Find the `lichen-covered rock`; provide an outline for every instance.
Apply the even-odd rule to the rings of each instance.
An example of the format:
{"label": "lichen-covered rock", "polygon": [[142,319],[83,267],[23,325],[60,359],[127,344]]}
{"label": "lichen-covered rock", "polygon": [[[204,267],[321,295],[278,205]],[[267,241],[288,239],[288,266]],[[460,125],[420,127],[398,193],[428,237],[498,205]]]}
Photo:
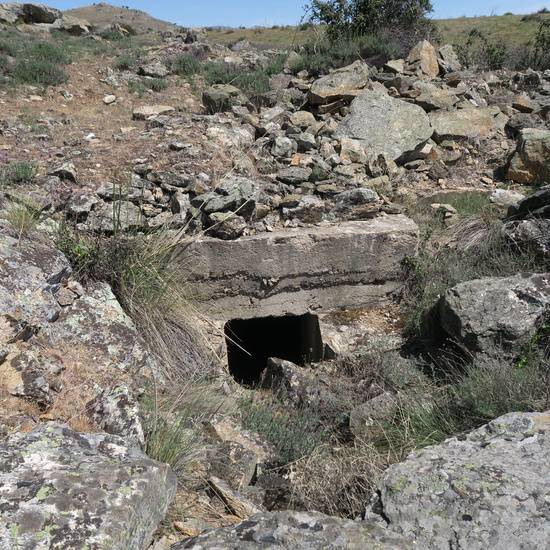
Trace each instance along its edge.
{"label": "lichen-covered rock", "polygon": [[86,405],[86,411],[89,417],[105,432],[122,437],[128,445],[137,447],[143,449],[145,444],[144,434],[139,414],[139,406],[127,387],[119,384],[105,389],[105,390]]}
{"label": "lichen-covered rock", "polygon": [[270,550],[280,548],[286,550],[312,550],[323,549],[358,550],[410,550],[413,546],[412,541],[395,534],[390,534],[380,527],[370,523],[361,521],[357,522],[345,519],[332,517],[316,512],[281,511],[283,512],[261,512],[236,525],[206,532],[171,546],[169,550],[205,550],[209,549],[256,550]]}
{"label": "lichen-covered rock", "polygon": [[228,84],[215,84],[203,92],[202,97],[203,104],[210,113],[214,113],[228,111],[235,106],[250,106],[250,102],[240,89]]}
{"label": "lichen-covered rock", "polygon": [[459,284],[445,292],[441,300],[441,324],[450,335],[456,338],[474,352],[488,353],[497,346],[511,351],[518,350],[518,346],[527,343],[536,330],[537,324],[542,318],[550,303],[550,274],[538,274],[522,273],[511,277],[504,278],[490,277],[472,280]]}
{"label": "lichen-covered rock", "polygon": [[47,324],[55,321],[59,316],[61,309],[56,301],[55,294],[61,282],[71,274],[72,270],[66,257],[58,250],[39,241],[25,242],[25,246],[16,246],[17,240],[4,237],[0,250],[0,340],[6,343],[17,340],[26,340]]}
{"label": "lichen-covered rock", "polygon": [[508,117],[502,113],[497,106],[494,106],[482,109],[477,109],[471,108],[448,111],[437,111],[430,113],[429,118],[434,132],[433,139],[438,143],[447,140],[458,140],[488,138],[499,132],[503,133]]}
{"label": "lichen-covered rock", "polygon": [[416,547],[424,549],[460,549],[523,550],[548,548],[550,521],[548,513],[550,484],[550,412],[542,413],[510,413],[499,418],[465,436],[456,436],[440,444],[414,452],[403,462],[390,467],[383,476],[380,487],[384,514],[389,522],[388,531],[416,540]]}
{"label": "lichen-covered rock", "polygon": [[256,208],[256,204],[259,198],[259,184],[246,178],[231,176],[217,186],[213,192],[203,194],[192,199],[191,204],[207,214],[216,212],[229,211],[234,212],[244,218],[250,218]]}
{"label": "lichen-covered rock", "polygon": [[109,550],[145,549],[154,530],[163,517],[175,494],[176,480],[168,465],[151,460],[139,451],[127,447],[122,439],[114,435],[78,433],[63,425],[42,425],[28,434],[15,434],[0,446],[0,550],[30,550],[51,548]]}
{"label": "lichen-covered rock", "polygon": [[396,160],[405,153],[412,151],[425,142],[432,136],[432,130],[428,117],[422,108],[390,97],[386,92],[375,90],[361,93],[351,103],[348,114],[339,125],[333,135],[336,138],[350,138],[360,140],[373,156],[386,153],[392,160]]}
{"label": "lichen-covered rock", "polygon": [[510,162],[511,163],[505,178],[524,183],[532,183],[544,181],[550,174],[550,169],[548,165],[548,160],[550,157],[550,130],[546,130],[531,128],[526,128],[521,130],[516,151]]}
{"label": "lichen-covered rock", "polygon": [[313,83],[309,91],[309,101],[315,105],[327,103],[334,100],[355,90],[364,88],[368,82],[372,74],[372,70],[363,61],[356,61],[351,65],[338,69],[327,75],[320,78]]}
{"label": "lichen-covered rock", "polygon": [[432,78],[438,77],[439,67],[436,50],[428,40],[423,40],[416,45],[411,51],[407,59],[409,66]]}
{"label": "lichen-covered rock", "polygon": [[132,321],[124,312],[116,298],[107,284],[101,284],[96,289],[81,297],[71,306],[64,308],[57,322],[50,324],[41,333],[39,339],[41,345],[59,350],[64,350],[65,354],[72,353],[78,356],[80,361],[95,365],[96,372],[108,368],[123,373],[137,372],[143,368],[156,369],[156,364],[140,338]]}

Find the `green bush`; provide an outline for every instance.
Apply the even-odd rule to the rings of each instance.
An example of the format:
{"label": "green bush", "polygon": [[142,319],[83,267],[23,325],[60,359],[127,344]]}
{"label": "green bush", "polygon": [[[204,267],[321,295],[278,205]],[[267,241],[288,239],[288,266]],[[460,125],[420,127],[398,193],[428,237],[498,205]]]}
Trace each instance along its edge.
{"label": "green bush", "polygon": [[36,42],[24,50],[23,54],[24,58],[58,64],[70,64],[72,61],[71,57],[64,47],[55,44],[44,42]]}
{"label": "green bush", "polygon": [[165,90],[170,86],[170,82],[166,79],[162,78],[149,78],[144,81],[146,87],[156,92],[160,92]]}
{"label": "green bush", "polygon": [[17,60],[11,66],[10,71],[10,75],[14,81],[32,85],[45,87],[57,85],[64,83],[69,79],[69,75],[63,71],[61,67],[49,61],[33,60]]}
{"label": "green bush", "polygon": [[113,69],[123,71],[132,69],[135,65],[137,61],[135,56],[131,54],[121,54],[115,58],[111,65]]}
{"label": "green bush", "polygon": [[289,68],[295,73],[305,69],[310,75],[317,76],[328,73],[330,69],[342,67],[350,64],[359,59],[370,61],[384,62],[392,58],[400,57],[403,53],[399,44],[393,41],[390,33],[381,31],[375,34],[370,34],[348,39],[330,40],[325,40],[315,43],[311,42],[304,45],[299,52],[300,56]]}
{"label": "green bush", "polygon": [[376,32],[382,29],[394,31],[405,29],[418,35],[423,35],[434,26],[425,16],[433,10],[432,5],[429,0],[313,0],[310,5],[305,6],[306,14],[310,13],[310,21],[326,24],[328,37],[333,40],[355,37]]}
{"label": "green bush", "polygon": [[200,61],[193,55],[189,53],[184,53],[167,57],[165,62],[167,67],[169,68],[171,72],[180,76],[185,77],[191,76],[195,74],[199,74],[202,70]]}
{"label": "green bush", "polygon": [[253,391],[250,396],[241,401],[241,420],[246,428],[257,433],[263,437],[276,449],[277,456],[271,467],[282,467],[311,454],[314,449],[326,441],[327,436],[324,432],[324,425],[318,411],[313,408],[289,403],[270,392]]}

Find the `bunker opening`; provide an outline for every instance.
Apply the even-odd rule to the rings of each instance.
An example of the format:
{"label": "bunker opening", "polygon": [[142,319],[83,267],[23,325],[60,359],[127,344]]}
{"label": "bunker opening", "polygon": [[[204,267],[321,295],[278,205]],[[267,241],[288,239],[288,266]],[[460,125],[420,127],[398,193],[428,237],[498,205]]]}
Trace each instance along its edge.
{"label": "bunker opening", "polygon": [[246,319],[234,319],[226,323],[224,330],[227,348],[229,371],[236,381],[245,385],[253,385],[258,383],[265,368],[269,357],[275,357],[287,360],[299,365],[321,360],[323,356],[323,345],[318,317],[308,313],[297,316],[269,317]]}

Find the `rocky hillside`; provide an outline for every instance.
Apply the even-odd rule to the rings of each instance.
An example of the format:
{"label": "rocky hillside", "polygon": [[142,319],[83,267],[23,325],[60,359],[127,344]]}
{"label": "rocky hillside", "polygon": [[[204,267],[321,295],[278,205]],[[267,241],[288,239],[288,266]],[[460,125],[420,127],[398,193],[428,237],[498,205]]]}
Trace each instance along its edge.
{"label": "rocky hillside", "polygon": [[132,27],[139,34],[155,33],[159,34],[166,33],[172,33],[176,34],[181,26],[172,23],[157,19],[145,12],[136,8],[114,6],[103,2],[99,2],[89,6],[76,8],[64,11],[64,15],[86,21],[98,28],[115,23],[122,25],[126,24]]}
{"label": "rocky hillside", "polygon": [[297,548],[544,548],[550,527],[547,516],[549,373],[548,318],[549,289],[550,71],[486,72],[463,69],[452,47],[421,42],[404,58],[373,66],[359,60],[319,77],[305,71],[300,51],[257,50],[244,40],[230,48],[208,42],[202,29],[160,39],[128,36],[127,19],[105,21],[102,29],[35,4],[2,4],[0,20],[23,24],[1,26],[0,229],[0,549],[19,548]]}

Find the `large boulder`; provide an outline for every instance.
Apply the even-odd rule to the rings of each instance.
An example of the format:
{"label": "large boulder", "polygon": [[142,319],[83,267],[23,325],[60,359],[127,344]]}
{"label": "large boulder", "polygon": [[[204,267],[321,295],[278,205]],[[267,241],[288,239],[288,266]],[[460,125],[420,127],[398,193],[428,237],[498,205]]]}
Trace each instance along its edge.
{"label": "large boulder", "polygon": [[427,141],[432,134],[429,118],[421,107],[392,98],[383,91],[374,90],[361,93],[351,103],[348,114],[339,125],[333,135],[336,139],[349,138],[361,140],[374,157],[380,154],[387,154],[392,160],[396,160],[404,154],[413,151]]}
{"label": "large boulder", "polygon": [[332,517],[316,512],[281,511],[283,512],[262,512],[255,514],[239,524],[206,532],[171,546],[169,550],[204,550],[209,549],[262,550],[280,549],[285,550],[310,550],[322,548],[396,550],[408,550],[413,547],[412,541],[395,534],[390,534],[382,528],[367,522],[357,522],[346,519]]}
{"label": "large boulder", "polygon": [[519,182],[526,183],[532,183],[544,181],[550,177],[550,168],[549,164],[550,154],[550,130],[537,129],[533,128],[525,128],[520,131],[517,147],[515,153],[511,159],[506,178]]}
{"label": "large boulder", "polygon": [[317,105],[327,103],[365,87],[372,75],[372,71],[365,62],[357,61],[351,65],[338,69],[327,75],[322,77],[314,82],[309,91],[309,100],[313,105]]}
{"label": "large boulder", "polygon": [[468,108],[451,111],[436,111],[429,114],[429,119],[434,132],[433,139],[438,143],[445,140],[460,140],[486,138],[492,137],[498,132],[503,133],[508,117],[502,113],[497,106],[494,106],[482,109]]}
{"label": "large boulder", "polygon": [[550,274],[536,274],[522,273],[511,277],[504,278],[492,277],[473,280],[459,284],[445,292],[441,300],[441,323],[447,332],[475,352],[490,353],[496,346],[511,350],[518,350],[518,346],[529,342],[550,303]]}
{"label": "large boulder", "polygon": [[549,547],[550,517],[548,513],[548,496],[550,489],[550,412],[542,413],[511,413],[501,417],[467,435],[456,436],[440,444],[414,452],[403,462],[390,467],[383,476],[380,487],[384,515],[388,522],[388,533],[396,533],[415,540],[417,549],[466,549],[481,548],[495,550],[544,549]]}
{"label": "large boulder", "polygon": [[0,550],[19,548],[27,550],[42,548],[88,548],[111,550],[146,549],[155,528],[164,517],[176,491],[176,480],[168,465],[150,459],[139,451],[127,447],[122,439],[114,435],[80,433],[62,425],[42,425],[28,434],[15,434],[0,445]]}
{"label": "large boulder", "polygon": [[0,21],[13,24],[22,21],[27,24],[44,23],[51,24],[63,16],[62,12],[56,9],[43,5],[35,3],[8,2],[0,4]]}

